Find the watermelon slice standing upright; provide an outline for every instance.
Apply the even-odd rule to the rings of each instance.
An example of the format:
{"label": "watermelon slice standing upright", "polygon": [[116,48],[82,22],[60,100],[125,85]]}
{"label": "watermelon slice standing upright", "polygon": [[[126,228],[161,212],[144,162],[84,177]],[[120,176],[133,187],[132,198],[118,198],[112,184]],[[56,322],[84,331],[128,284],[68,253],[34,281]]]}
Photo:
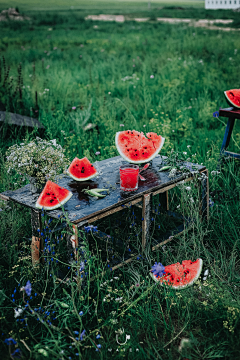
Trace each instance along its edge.
{"label": "watermelon slice standing upright", "polygon": [[86,181],[91,179],[97,176],[99,174],[98,173],[96,169],[87,158],[87,157],[80,159],[76,157],[72,162],[69,167],[67,171],[68,175],[77,181]]}
{"label": "watermelon slice standing upright", "polygon": [[60,207],[68,201],[71,197],[73,195],[71,191],[68,190],[49,180],[48,180],[46,184],[37,201],[35,206],[40,209],[48,210],[52,210],[56,209]]}
{"label": "watermelon slice standing upright", "polygon": [[240,89],[231,89],[233,90],[224,91],[224,93],[229,104],[237,108],[240,108]]}
{"label": "watermelon slice standing upright", "polygon": [[125,130],[127,131],[117,132],[115,138],[115,143],[118,151],[121,156],[127,161],[131,163],[138,164],[144,163],[149,161],[156,157],[163,145],[165,140],[162,136],[155,134],[157,133],[150,132],[146,134],[147,139],[144,134],[134,130]]}
{"label": "watermelon slice standing upright", "polygon": [[182,261],[182,264],[178,263],[173,264],[163,267],[160,263],[160,265],[156,263],[152,268],[150,272],[150,276],[154,279],[154,281],[158,282],[162,285],[165,285],[179,290],[187,287],[192,285],[199,277],[202,270],[203,261],[200,258],[195,261],[187,260]]}

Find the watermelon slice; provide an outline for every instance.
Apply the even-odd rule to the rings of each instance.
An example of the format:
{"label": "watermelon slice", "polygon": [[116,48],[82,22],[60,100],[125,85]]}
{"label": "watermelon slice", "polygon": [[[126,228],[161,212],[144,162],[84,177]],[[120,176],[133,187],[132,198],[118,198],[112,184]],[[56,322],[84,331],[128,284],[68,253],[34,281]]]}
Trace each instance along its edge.
{"label": "watermelon slice", "polygon": [[224,91],[224,93],[229,104],[232,105],[237,108],[240,108],[240,89],[234,89],[232,90]]}
{"label": "watermelon slice", "polygon": [[68,190],[49,180],[48,180],[46,184],[37,201],[35,206],[40,209],[51,210],[58,208],[69,200],[73,194]]}
{"label": "watermelon slice", "polygon": [[157,282],[158,282],[162,285],[167,285],[175,289],[179,290],[187,287],[191,285],[199,278],[202,268],[203,261],[200,258],[195,261],[187,260],[182,261],[182,264],[178,263],[169,265],[164,267],[160,264],[155,263],[150,273],[151,277]]}
{"label": "watermelon slice", "polygon": [[117,132],[116,134],[115,141],[117,149],[120,155],[127,161],[131,163],[138,164],[148,162],[154,158],[158,154],[162,147],[164,143],[165,139],[161,136],[156,134],[157,133],[150,132],[146,134],[147,139],[144,134],[134,130],[125,130],[127,131]]}
{"label": "watermelon slice", "polygon": [[87,157],[80,159],[76,157],[72,162],[69,167],[67,171],[68,175],[77,181],[86,181],[91,179],[98,175],[98,173],[96,169],[90,162],[87,158]]}

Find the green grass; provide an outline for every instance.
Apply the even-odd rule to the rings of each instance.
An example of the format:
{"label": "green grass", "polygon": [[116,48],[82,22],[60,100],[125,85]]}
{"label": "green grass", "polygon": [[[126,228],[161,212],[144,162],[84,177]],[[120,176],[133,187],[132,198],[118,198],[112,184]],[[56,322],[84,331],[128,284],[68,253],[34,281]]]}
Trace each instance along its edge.
{"label": "green grass", "polygon": [[[63,0],[53,0],[49,1],[43,0],[44,1],[35,0],[31,1],[27,0],[23,0],[17,1],[12,0],[7,2],[1,1],[1,8],[16,7],[26,10],[48,10],[52,9],[61,10],[77,9],[98,10],[106,9],[110,11],[115,10],[121,10],[125,12],[129,10],[138,9],[145,11],[148,9],[148,1],[144,0],[118,0],[116,1],[112,0],[108,1],[104,0],[96,0],[87,2],[83,0],[73,0],[67,3]],[[200,0],[187,0],[183,1],[177,0],[171,0],[167,1],[161,0],[151,0],[151,7],[174,6],[191,6],[199,8],[204,8],[204,1]]]}
{"label": "green grass", "polygon": [[[36,273],[30,263],[30,214],[28,210],[10,203],[10,209],[0,213],[0,287],[1,349],[8,359],[8,348],[3,342],[5,338],[12,337],[17,340],[23,359],[112,359],[218,359],[233,359],[239,357],[239,316],[240,312],[239,293],[239,219],[239,164],[228,160],[219,175],[211,174],[216,168],[220,148],[225,129],[226,119],[214,119],[211,113],[226,105],[223,90],[240,87],[237,75],[240,69],[239,34],[190,28],[183,25],[170,26],[161,24],[128,22],[121,24],[84,21],[81,13],[43,13],[32,15],[32,23],[0,23],[1,38],[0,45],[6,68],[1,57],[0,109],[38,117],[47,130],[43,133],[21,131],[14,126],[1,128],[0,147],[1,151],[0,192],[21,187],[24,183],[19,175],[8,173],[5,167],[5,152],[10,145],[21,142],[27,135],[30,139],[36,135],[55,140],[65,147],[70,162],[75,156],[87,156],[92,162],[117,155],[114,140],[115,133],[123,128],[157,132],[167,138],[161,154],[169,155],[172,148],[180,152],[187,152],[193,162],[202,163],[209,169],[210,192],[215,204],[210,209],[210,223],[202,223],[197,216],[198,204],[197,190],[192,183],[192,203],[184,186],[170,194],[170,208],[196,217],[192,230],[182,235],[164,248],[152,253],[148,247],[141,257],[112,274],[107,265],[117,253],[103,246],[98,234],[88,235],[81,233],[88,260],[86,265],[85,288],[81,290],[74,281],[62,285],[57,278],[64,272],[71,280],[77,270],[66,263],[65,231],[50,233],[58,221],[52,221],[45,230],[50,252],[46,254],[47,262]],[[207,268],[211,276],[188,289],[176,292],[155,285],[147,275],[154,262],[159,261],[165,265],[199,257],[204,261],[203,273]],[[112,241],[120,240],[134,252],[140,252],[141,236],[140,230],[141,216],[137,209],[129,208],[96,224],[99,229],[111,235]],[[26,285],[27,280],[31,280],[33,297],[29,302],[32,313],[26,310],[20,318],[14,318],[14,308],[26,305],[19,287]],[[162,229],[168,229],[170,225],[165,216],[154,214],[152,222],[152,236],[156,238],[162,236]],[[93,130],[85,131],[78,120],[83,117],[92,100],[89,122],[98,126]],[[116,331],[123,328],[130,339],[125,346],[120,346],[117,353]],[[230,149],[239,151],[240,129],[237,121]],[[84,340],[75,342],[75,330],[81,333],[84,328],[87,332]],[[191,341],[180,352],[179,347],[182,337]],[[153,208],[159,209],[160,200],[156,197]],[[100,275],[99,279],[92,282],[88,279],[93,275]],[[124,343],[125,336],[119,334],[119,342]],[[96,344],[102,345],[100,351],[96,351]],[[121,304],[114,299],[122,297]],[[119,254],[124,249],[117,247]],[[96,340],[97,333],[102,335]]]}

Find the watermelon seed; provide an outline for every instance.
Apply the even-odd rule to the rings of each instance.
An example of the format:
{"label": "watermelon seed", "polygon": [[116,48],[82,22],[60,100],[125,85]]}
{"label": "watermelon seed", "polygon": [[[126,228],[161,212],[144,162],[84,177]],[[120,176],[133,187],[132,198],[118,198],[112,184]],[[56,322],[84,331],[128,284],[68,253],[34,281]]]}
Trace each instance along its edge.
{"label": "watermelon seed", "polygon": [[50,202],[51,203],[55,200],[51,199]]}
{"label": "watermelon seed", "polygon": [[46,193],[46,195],[50,195],[50,193]]}
{"label": "watermelon seed", "polygon": [[75,165],[78,166],[78,164]]}
{"label": "watermelon seed", "polygon": [[93,167],[93,165],[90,166]]}

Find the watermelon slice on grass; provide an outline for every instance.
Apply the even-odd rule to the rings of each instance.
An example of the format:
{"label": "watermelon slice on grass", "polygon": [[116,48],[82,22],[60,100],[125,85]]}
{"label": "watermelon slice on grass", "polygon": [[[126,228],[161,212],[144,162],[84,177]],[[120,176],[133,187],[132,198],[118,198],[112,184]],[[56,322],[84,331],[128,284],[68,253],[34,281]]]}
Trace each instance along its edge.
{"label": "watermelon slice on grass", "polygon": [[134,130],[127,130],[125,131],[117,132],[115,138],[115,143],[118,151],[121,156],[127,161],[131,163],[138,164],[145,163],[151,161],[160,151],[164,143],[165,139],[161,136],[156,134],[157,133],[150,132],[146,134],[147,139],[144,134]]}
{"label": "watermelon slice on grass", "polygon": [[237,107],[235,108],[240,108],[240,89],[231,89],[233,90],[224,91],[224,93],[226,97],[228,103],[232,106]]}
{"label": "watermelon slice on grass", "polygon": [[68,190],[49,180],[48,180],[46,184],[37,201],[35,206],[40,209],[48,210],[52,210],[56,209],[60,207],[68,201],[72,196],[72,192]]}
{"label": "watermelon slice on grass", "polygon": [[155,263],[152,268],[150,272],[150,276],[152,277],[154,281],[158,282],[162,285],[168,286],[178,290],[188,287],[192,285],[196,282],[200,275],[202,270],[203,261],[200,258],[195,261],[187,260],[182,261],[182,264],[178,263],[172,264],[164,267],[161,263]]}
{"label": "watermelon slice on grass", "polygon": [[77,181],[86,181],[91,179],[97,176],[99,174],[98,173],[96,169],[87,158],[87,157],[80,159],[76,157],[72,162],[69,167],[67,171],[68,175]]}

